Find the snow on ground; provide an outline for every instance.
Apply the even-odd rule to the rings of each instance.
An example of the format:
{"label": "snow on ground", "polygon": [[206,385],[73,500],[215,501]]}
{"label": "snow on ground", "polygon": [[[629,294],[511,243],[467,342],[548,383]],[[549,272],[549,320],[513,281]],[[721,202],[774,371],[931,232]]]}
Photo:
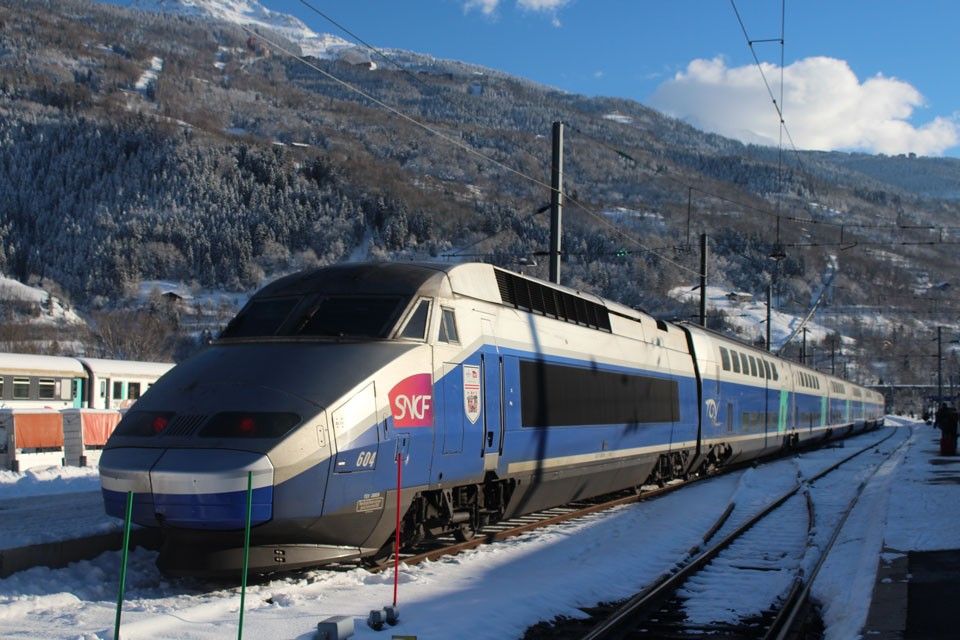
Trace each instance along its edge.
{"label": "snow on ground", "polygon": [[605,119],[609,120],[623,124],[630,124],[634,121],[631,117],[617,112],[614,112],[601,116]]}
{"label": "snow on ground", "polygon": [[939,430],[921,423],[914,437],[913,446],[905,453],[902,477],[892,487],[884,537],[886,548],[902,551],[930,551],[957,548],[960,544],[960,498],[957,481],[960,476],[960,457],[939,457]]}
{"label": "snow on ground", "polygon": [[145,71],[141,75],[135,84],[137,90],[142,92],[147,90],[149,86],[155,83],[159,74],[163,67],[163,59],[153,55],[151,59],[150,67]]}
{"label": "snow on ground", "polygon": [[116,530],[121,524],[104,513],[101,496],[98,469],[89,467],[67,467],[51,466],[30,469],[22,473],[0,470],[0,549],[8,549],[37,544],[78,538]]}
{"label": "snow on ground", "polygon": [[40,315],[33,321],[42,324],[61,322],[72,324],[82,324],[83,320],[71,309],[66,308],[58,298],[52,297],[46,290],[26,285],[16,280],[0,274],[0,302],[5,301],[23,302],[39,305]]}
{"label": "snow on ground", "polygon": [[[582,616],[580,608],[629,596],[683,559],[733,498],[738,506],[731,520],[742,520],[741,507],[750,512],[801,476],[806,477],[879,437],[874,432],[846,442],[843,447],[830,448],[693,485],[663,498],[618,509],[424,565],[402,568],[400,590],[401,624],[377,634],[362,623],[369,611],[392,602],[392,572],[376,575],[362,569],[312,571],[251,586],[247,594],[245,620],[246,637],[313,638],[316,622],[337,614],[356,618],[357,639],[385,637],[389,634],[413,634],[422,639],[458,637],[485,638],[518,638],[530,624],[559,615]],[[34,568],[0,581],[0,625],[8,638],[111,638],[120,554],[112,552],[57,570]],[[236,587],[163,578],[153,566],[156,553],[139,549],[133,553],[123,613],[123,638],[220,638],[235,633],[239,601]],[[847,588],[857,583],[872,587],[879,543],[863,543],[863,535],[877,535],[885,512],[883,481],[897,487],[908,487],[911,474],[919,473],[929,456],[915,447],[921,440],[912,440],[905,451],[918,456],[915,465],[906,454],[887,463],[873,480],[841,539],[844,559],[824,569],[823,584],[845,589],[843,609],[827,610],[830,638],[853,637],[838,630],[856,627],[855,612],[869,607],[869,589]],[[891,513],[911,503],[929,519],[939,517],[918,506],[931,501],[891,497]],[[861,457],[855,478],[865,477],[863,470],[881,459],[870,451]],[[848,500],[850,493],[836,496],[837,505]],[[960,520],[952,510],[943,516]]]}
{"label": "snow on ground", "polygon": [[134,8],[150,11],[171,13],[194,16],[201,16],[254,27],[265,27],[298,44],[303,54],[324,58],[335,57],[344,51],[355,47],[350,42],[333,35],[314,32],[304,23],[294,16],[269,10],[256,0],[131,0],[131,4]]}
{"label": "snow on ground", "polygon": [[98,469],[94,467],[72,467],[50,466],[33,468],[23,472],[0,470],[0,500],[46,495],[93,491],[99,492],[100,488]]}

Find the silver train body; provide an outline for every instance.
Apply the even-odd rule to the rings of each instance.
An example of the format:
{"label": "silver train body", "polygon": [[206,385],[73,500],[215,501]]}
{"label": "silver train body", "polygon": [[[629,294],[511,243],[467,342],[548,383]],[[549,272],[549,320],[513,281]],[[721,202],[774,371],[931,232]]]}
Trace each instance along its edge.
{"label": "silver train body", "polygon": [[873,392],[780,359],[698,327],[670,324],[613,302],[486,265],[362,264],[335,266],[287,276],[258,292],[213,345],[172,370],[151,388],[119,425],[101,457],[101,477],[107,512],[122,517],[128,492],[133,494],[135,523],[164,530],[160,566],[171,573],[216,574],[240,570],[247,497],[252,496],[250,568],[265,572],[360,558],[375,558],[388,552],[397,520],[398,463],[403,466],[399,513],[404,544],[447,532],[465,538],[491,521],[576,499],[689,474],[876,426],[882,421],[882,398]]}

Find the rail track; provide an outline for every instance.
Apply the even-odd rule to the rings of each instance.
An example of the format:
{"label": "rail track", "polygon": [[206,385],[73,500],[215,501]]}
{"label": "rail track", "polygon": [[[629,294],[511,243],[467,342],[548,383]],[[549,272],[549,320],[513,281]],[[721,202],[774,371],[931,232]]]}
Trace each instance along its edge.
{"label": "rail track", "polygon": [[[659,639],[708,637],[716,640],[777,639],[800,636],[797,630],[807,617],[810,588],[866,484],[880,466],[879,462],[862,478],[848,502],[836,504],[836,487],[828,486],[831,473],[868,451],[876,450],[897,432],[893,432],[805,479],[799,470],[796,484],[755,513],[738,517],[736,504],[732,502],[703,538],[703,542],[676,571],[662,577],[619,606],[595,613],[600,620],[581,637],[588,640],[655,638]],[[905,438],[883,458],[892,456],[910,438]],[[728,605],[735,600],[735,611]]]}

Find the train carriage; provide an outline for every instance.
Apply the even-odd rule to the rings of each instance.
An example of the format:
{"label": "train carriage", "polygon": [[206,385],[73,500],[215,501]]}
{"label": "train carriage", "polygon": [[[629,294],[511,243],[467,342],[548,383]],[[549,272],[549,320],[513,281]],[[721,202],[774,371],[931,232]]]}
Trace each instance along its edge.
{"label": "train carriage", "polygon": [[[790,364],[694,327],[670,324],[612,302],[487,265],[353,264],[319,269],[282,278],[256,294],[215,343],[162,378],[117,427],[100,461],[107,511],[122,516],[126,492],[134,492],[134,521],[165,530],[160,566],[176,573],[215,573],[240,567],[246,482],[253,486],[251,567],[262,572],[384,554],[395,531],[397,460],[402,464],[401,535],[406,543],[448,531],[464,538],[496,519],[648,482],[661,481],[780,448],[802,429],[787,407],[799,406],[812,422],[814,401],[799,400]],[[825,391],[813,389],[819,430]]]}
{"label": "train carriage", "polygon": [[8,353],[0,353],[0,407],[12,409],[36,409],[43,408],[60,409],[80,406],[80,396],[78,392],[85,374],[81,363],[74,358]]}

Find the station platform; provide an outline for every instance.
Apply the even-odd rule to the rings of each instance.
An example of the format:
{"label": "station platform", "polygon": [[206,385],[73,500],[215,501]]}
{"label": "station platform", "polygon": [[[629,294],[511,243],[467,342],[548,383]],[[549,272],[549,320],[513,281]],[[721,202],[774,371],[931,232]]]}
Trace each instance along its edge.
{"label": "station platform", "polygon": [[935,640],[960,638],[960,456],[940,456],[940,430],[918,422],[912,444],[904,462],[893,480],[884,528],[884,539],[869,611],[861,637],[870,640]]}

